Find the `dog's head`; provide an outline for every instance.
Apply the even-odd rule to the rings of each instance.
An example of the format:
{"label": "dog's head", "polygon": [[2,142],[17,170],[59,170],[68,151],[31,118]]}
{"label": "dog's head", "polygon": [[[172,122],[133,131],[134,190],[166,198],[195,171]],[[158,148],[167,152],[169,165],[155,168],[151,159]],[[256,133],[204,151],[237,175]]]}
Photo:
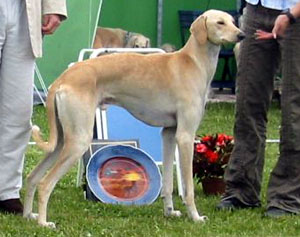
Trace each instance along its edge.
{"label": "dog's head", "polygon": [[150,39],[142,35],[138,34],[135,34],[131,36],[128,42],[128,46],[131,48],[149,48],[150,46]]}
{"label": "dog's head", "polygon": [[232,16],[225,12],[217,10],[209,10],[205,12],[194,21],[191,26],[190,31],[200,44],[203,44],[209,41],[215,44],[219,45],[227,43],[233,43],[237,42],[241,40],[245,37],[243,32],[234,24],[234,20]]}
{"label": "dog's head", "polygon": [[176,51],[176,49],[175,45],[169,44],[170,43],[166,43],[164,44],[160,47],[160,48],[164,50],[164,51],[168,53]]}

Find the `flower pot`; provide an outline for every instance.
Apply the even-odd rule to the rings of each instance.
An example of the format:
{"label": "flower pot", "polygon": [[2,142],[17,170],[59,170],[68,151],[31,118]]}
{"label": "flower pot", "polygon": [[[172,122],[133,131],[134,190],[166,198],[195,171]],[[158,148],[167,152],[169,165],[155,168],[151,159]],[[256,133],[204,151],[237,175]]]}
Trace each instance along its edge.
{"label": "flower pot", "polygon": [[209,177],[205,178],[200,182],[202,182],[202,186],[204,194],[209,195],[219,195],[224,193],[225,191],[225,182],[223,178]]}

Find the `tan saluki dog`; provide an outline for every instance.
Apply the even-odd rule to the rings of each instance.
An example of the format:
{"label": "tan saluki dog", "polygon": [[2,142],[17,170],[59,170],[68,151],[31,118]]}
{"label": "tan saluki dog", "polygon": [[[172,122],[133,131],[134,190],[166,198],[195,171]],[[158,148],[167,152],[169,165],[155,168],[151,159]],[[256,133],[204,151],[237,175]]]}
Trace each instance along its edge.
{"label": "tan saluki dog", "polygon": [[[144,55],[133,53],[111,54],[77,63],[65,71],[51,86],[47,100],[47,108],[50,130],[49,142],[44,142],[41,138],[38,127],[33,126],[33,137],[39,147],[45,150],[48,154],[33,171],[28,177],[24,208],[24,217],[38,219],[38,223],[44,226],[55,227],[54,223],[47,221],[47,206],[50,195],[56,184],[62,177],[82,156],[89,146],[93,136],[93,130],[95,111],[98,105],[113,104],[121,106],[129,111],[133,116],[149,125],[163,127],[162,133],[164,162],[162,196],[164,200],[164,216],[178,216],[182,214],[173,208],[172,194],[173,190],[173,163],[176,144],[178,145],[184,190],[183,195],[183,200],[187,208],[188,217],[197,222],[204,221],[206,217],[198,214],[194,201],[194,192],[192,172],[193,145],[195,133],[203,116],[205,104],[211,81],[215,73],[221,44],[229,42],[236,42],[243,38],[243,33],[234,25],[233,18],[227,13],[216,10],[209,10],[195,20],[192,24],[190,29],[191,35],[186,44],[182,49],[173,53],[161,53]],[[32,214],[32,208],[35,190],[38,184],[38,214]]]}

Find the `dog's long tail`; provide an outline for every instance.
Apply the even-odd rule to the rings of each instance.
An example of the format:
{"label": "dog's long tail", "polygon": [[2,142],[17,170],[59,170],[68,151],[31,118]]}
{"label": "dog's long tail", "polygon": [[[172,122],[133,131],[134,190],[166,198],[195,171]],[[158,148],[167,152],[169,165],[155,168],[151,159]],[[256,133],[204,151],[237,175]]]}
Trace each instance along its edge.
{"label": "dog's long tail", "polygon": [[57,115],[56,102],[55,98],[57,93],[53,93],[49,92],[47,100],[47,110],[48,120],[50,131],[49,139],[48,142],[44,141],[44,140],[41,135],[39,126],[34,125],[32,128],[32,137],[35,142],[36,142],[37,146],[43,150],[48,153],[53,152],[57,144],[58,133],[57,124]]}

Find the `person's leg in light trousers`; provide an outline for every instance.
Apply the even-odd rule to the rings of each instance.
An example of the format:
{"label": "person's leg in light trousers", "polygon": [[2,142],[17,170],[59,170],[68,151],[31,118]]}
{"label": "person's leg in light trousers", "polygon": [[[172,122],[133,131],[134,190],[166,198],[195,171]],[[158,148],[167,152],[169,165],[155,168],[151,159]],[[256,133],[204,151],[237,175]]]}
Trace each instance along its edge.
{"label": "person's leg in light trousers", "polygon": [[28,25],[26,12],[25,1],[21,0],[1,0],[0,3],[0,93],[0,201],[11,199],[18,199],[20,196],[19,192],[22,186],[22,176],[24,153],[30,137],[31,131],[30,119],[32,114],[32,102],[34,65],[35,59],[33,55],[29,37]]}

